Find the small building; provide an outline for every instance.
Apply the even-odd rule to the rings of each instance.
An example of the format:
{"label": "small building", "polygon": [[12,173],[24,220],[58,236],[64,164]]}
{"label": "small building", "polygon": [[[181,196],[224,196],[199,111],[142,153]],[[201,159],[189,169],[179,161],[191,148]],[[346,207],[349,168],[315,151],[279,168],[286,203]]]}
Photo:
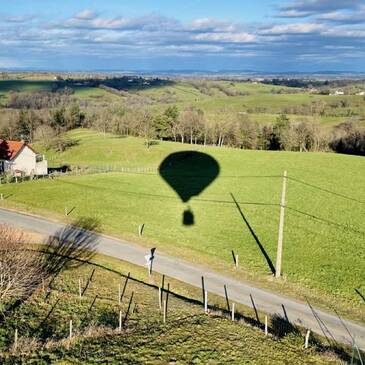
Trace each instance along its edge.
{"label": "small building", "polygon": [[356,95],[363,96],[365,96],[365,91],[361,91],[356,94]]}
{"label": "small building", "polygon": [[330,94],[330,95],[335,96],[337,96],[344,95],[344,91],[340,90],[336,90],[335,92],[331,93]]}
{"label": "small building", "polygon": [[42,154],[38,154],[29,144],[24,141],[0,140],[0,174],[9,174],[15,176],[30,176],[47,175],[47,162]]}

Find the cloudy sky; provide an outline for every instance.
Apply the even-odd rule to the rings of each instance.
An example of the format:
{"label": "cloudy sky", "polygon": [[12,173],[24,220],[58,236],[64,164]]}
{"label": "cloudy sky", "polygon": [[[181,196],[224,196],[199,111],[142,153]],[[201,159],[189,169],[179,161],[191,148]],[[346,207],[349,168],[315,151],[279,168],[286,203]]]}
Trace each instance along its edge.
{"label": "cloudy sky", "polygon": [[76,0],[0,0],[0,68],[35,68],[52,70],[208,70],[212,71],[227,70],[251,70],[272,72],[334,70],[365,71],[365,0]]}

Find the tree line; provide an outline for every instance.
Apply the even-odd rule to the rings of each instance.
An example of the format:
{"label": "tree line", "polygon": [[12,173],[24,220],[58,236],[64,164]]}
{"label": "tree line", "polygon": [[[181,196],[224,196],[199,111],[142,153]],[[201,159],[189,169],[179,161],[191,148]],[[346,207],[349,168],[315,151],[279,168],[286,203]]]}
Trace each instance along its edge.
{"label": "tree line", "polygon": [[244,149],[300,151],[331,151],[363,155],[365,154],[365,131],[355,122],[347,121],[329,130],[325,130],[316,124],[305,121],[292,121],[284,113],[270,123],[263,124],[252,121],[249,114],[239,112],[235,115],[224,109],[218,110],[213,117],[205,114],[201,109],[191,106],[180,109],[174,104],[158,112],[138,98],[133,98],[128,105],[112,104],[102,106],[90,105],[81,105],[68,90],[51,97],[46,94],[37,95],[31,94],[11,99],[13,109],[6,109],[0,116],[0,139],[21,139],[31,142],[42,142],[46,147],[62,151],[72,145],[73,141],[66,138],[64,132],[79,127],[93,128],[105,134],[110,133],[127,136],[143,137],[148,148],[154,140],[174,141],[184,143],[234,147]]}

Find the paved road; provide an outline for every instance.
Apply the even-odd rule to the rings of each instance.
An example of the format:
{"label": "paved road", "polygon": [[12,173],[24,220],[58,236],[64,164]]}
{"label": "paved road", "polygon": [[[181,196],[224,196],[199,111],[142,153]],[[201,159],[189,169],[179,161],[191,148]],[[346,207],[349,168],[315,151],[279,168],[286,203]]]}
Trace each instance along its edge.
{"label": "paved road", "polygon": [[[212,271],[206,268],[193,265],[185,261],[169,256],[157,253],[153,266],[153,270],[197,287],[201,287],[201,277],[204,276],[207,291],[224,297],[224,285],[226,285],[229,297],[232,301],[243,304],[252,308],[251,295],[258,310],[272,314],[286,315],[291,322],[299,324],[329,338],[333,338],[337,341],[348,344],[355,338],[358,347],[365,350],[365,326],[346,320],[342,321],[336,316],[317,309],[311,309],[308,305],[269,291],[257,288],[251,285]],[[144,256],[149,253],[147,249],[129,242],[100,235],[96,251],[100,253],[130,262],[137,265],[144,266],[146,262]],[[0,209],[0,223],[11,224],[24,229],[47,235],[54,234],[57,230],[62,229],[65,225],[42,218]]]}

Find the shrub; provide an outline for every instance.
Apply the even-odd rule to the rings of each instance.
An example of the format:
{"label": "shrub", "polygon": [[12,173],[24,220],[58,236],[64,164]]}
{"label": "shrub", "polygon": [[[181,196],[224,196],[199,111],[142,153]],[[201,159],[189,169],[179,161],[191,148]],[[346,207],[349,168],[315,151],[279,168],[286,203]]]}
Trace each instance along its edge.
{"label": "shrub", "polygon": [[1,253],[0,258],[0,307],[12,300],[17,300],[28,296],[37,288],[40,283],[43,276],[43,271],[39,252],[30,250],[27,247],[26,237],[21,233],[9,226],[5,225],[0,225],[0,249]]}

